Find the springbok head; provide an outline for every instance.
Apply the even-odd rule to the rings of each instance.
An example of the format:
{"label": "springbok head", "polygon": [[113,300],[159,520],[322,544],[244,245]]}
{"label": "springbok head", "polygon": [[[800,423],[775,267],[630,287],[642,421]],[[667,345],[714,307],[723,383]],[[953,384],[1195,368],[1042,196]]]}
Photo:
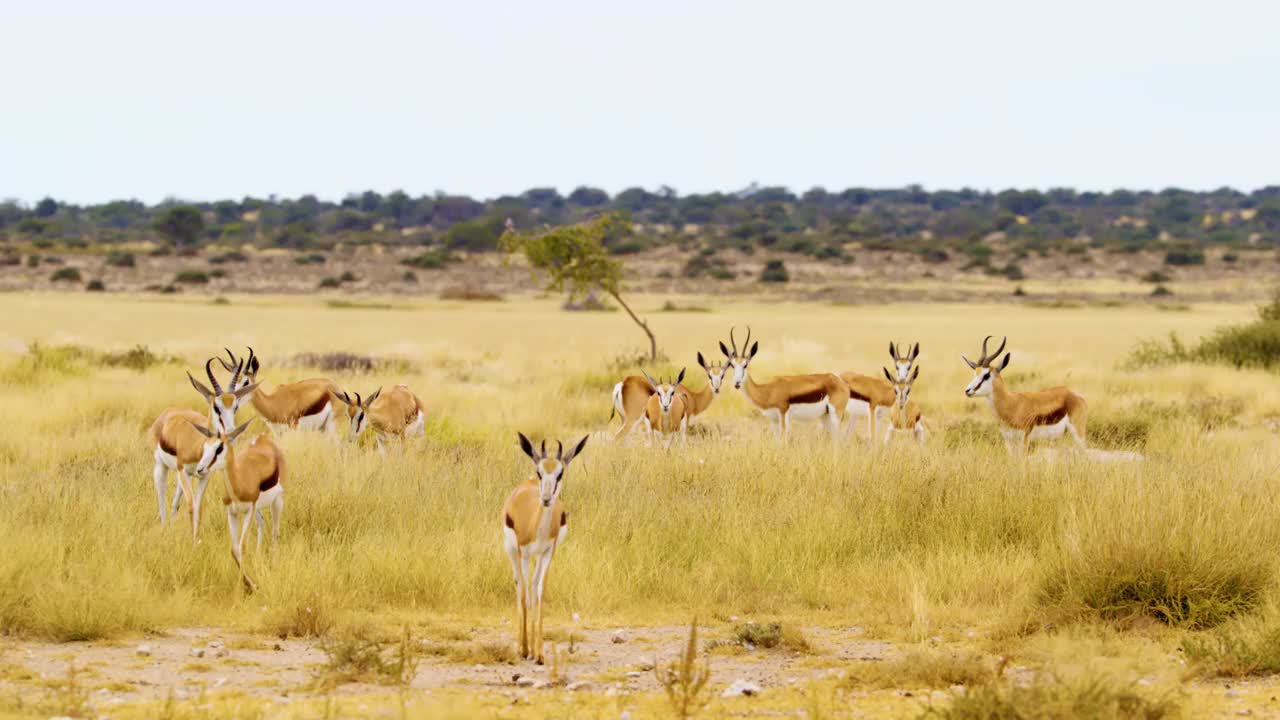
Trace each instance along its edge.
{"label": "springbok head", "polygon": [[1009,364],[1011,357],[1011,353],[1006,353],[1002,361],[998,363],[993,362],[1003,352],[1007,342],[1007,337],[1003,338],[999,347],[992,353],[988,354],[987,345],[992,336],[987,336],[984,340],[982,346],[982,353],[978,361],[973,361],[962,355],[962,358],[975,373],[973,378],[963,391],[970,398],[991,395],[993,379],[1001,373]]}
{"label": "springbok head", "polygon": [[747,378],[747,369],[749,364],[758,350],[758,341],[752,346],[750,326],[748,326],[747,337],[742,350],[738,349],[734,335],[735,328],[731,328],[731,348],[726,347],[723,342],[719,343],[720,349],[725,356],[729,366],[733,371],[733,380],[735,389],[741,389]]}
{"label": "springbok head", "polygon": [[351,433],[350,437],[353,441],[357,440],[368,424],[368,411],[376,399],[380,396],[381,387],[367,398],[363,398],[358,392],[353,400],[345,390],[341,395],[336,397],[347,405],[347,412],[350,422]]}
{"label": "springbok head", "polygon": [[660,382],[654,379],[646,372],[642,370],[644,376],[654,394],[658,397],[659,404],[661,411],[664,415],[670,412],[676,393],[678,386],[682,382],[685,375],[685,370],[683,367],[674,382]]}
{"label": "springbok head", "polygon": [[[892,341],[889,346],[889,352],[894,361],[894,366],[896,370],[895,374],[897,381],[905,381],[911,372],[912,366],[919,354],[920,349],[918,341],[909,352],[905,352],[905,346],[896,345]],[[900,349],[904,351],[900,355],[899,351]]]}
{"label": "springbok head", "polygon": [[193,428],[206,438],[201,457],[196,467],[196,475],[204,477],[224,466],[226,461],[228,447],[238,438],[254,420],[250,419],[229,432],[222,430],[214,431],[194,423],[190,423]]}
{"label": "springbok head", "polygon": [[548,455],[545,438],[542,442],[541,449],[536,448],[530,440],[522,433],[518,433],[520,446],[524,453],[533,461],[538,476],[541,504],[545,507],[551,507],[558,497],[567,467],[574,458],[580,454],[587,442],[589,436],[585,436],[566,454],[562,443],[558,440],[555,455]]}
{"label": "springbok head", "polygon": [[727,368],[726,364],[719,361],[709,364],[705,359],[701,352],[697,352],[697,361],[707,374],[709,384],[714,395],[719,395]]}
{"label": "springbok head", "polygon": [[[217,358],[227,372],[237,373],[241,387],[256,383],[260,364],[259,360],[256,356],[252,347],[248,347],[248,357],[242,364],[229,349],[224,348],[231,363],[219,357]],[[238,390],[237,383],[233,381],[231,391]],[[237,371],[237,367],[241,368],[242,372]]]}
{"label": "springbok head", "polygon": [[882,368],[885,376],[893,386],[896,404],[899,409],[905,409],[907,405],[913,384],[919,376],[919,367],[916,366],[910,376],[905,379],[899,379],[892,374],[888,368]]}
{"label": "springbok head", "polygon": [[225,391],[215,376],[211,368],[213,357],[206,362],[206,374],[212,387],[208,387],[196,380],[188,371],[187,375],[192,385],[211,406],[211,420],[218,430],[234,427],[235,414],[243,398],[253,392],[257,384],[242,384],[236,389],[240,382],[242,365],[235,366],[230,385]]}

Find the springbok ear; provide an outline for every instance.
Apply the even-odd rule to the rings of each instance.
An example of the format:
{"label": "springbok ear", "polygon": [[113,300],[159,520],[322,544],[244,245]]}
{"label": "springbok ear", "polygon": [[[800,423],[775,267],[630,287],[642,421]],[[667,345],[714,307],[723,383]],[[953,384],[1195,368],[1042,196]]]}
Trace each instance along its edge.
{"label": "springbok ear", "polygon": [[700,350],[697,354],[697,362],[704,370],[708,370],[708,366]]}
{"label": "springbok ear", "polygon": [[896,361],[898,357],[895,345],[895,343],[891,341],[889,344],[889,351],[892,358]]}
{"label": "springbok ear", "polygon": [[202,384],[187,372],[187,376],[193,387],[204,397],[206,401],[212,402],[214,396],[212,391],[206,386]]}
{"label": "springbok ear", "polygon": [[235,398],[242,398],[254,392],[258,388],[259,384],[257,381],[238,390],[234,391]]}
{"label": "springbok ear", "polygon": [[913,361],[918,357],[920,350],[920,346],[918,342],[916,342],[909,357],[909,361]]}
{"label": "springbok ear", "polygon": [[895,379],[888,369],[882,367],[882,369],[886,378],[890,383],[894,383]]}
{"label": "springbok ear", "polygon": [[912,374],[910,378],[909,383],[914,383],[919,376],[920,366],[915,366]]}
{"label": "springbok ear", "polygon": [[584,435],[580,441],[570,450],[568,454],[563,457],[562,464],[567,467],[572,460],[583,450],[589,438],[589,435]]}
{"label": "springbok ear", "polygon": [[1011,353],[1006,353],[1002,361],[996,371],[998,373],[1002,372],[1009,365],[1011,358]]}
{"label": "springbok ear", "polygon": [[234,429],[228,436],[228,441],[233,442],[246,430],[253,421],[253,419],[251,418]]}
{"label": "springbok ear", "polygon": [[215,438],[211,431],[204,427],[188,420],[187,419],[187,423],[197,431],[203,435],[207,438],[211,439]]}
{"label": "springbok ear", "polygon": [[719,343],[719,347],[724,355],[728,358],[732,359],[732,355],[729,350],[721,340]]}
{"label": "springbok ear", "polygon": [[747,354],[746,358],[749,362],[758,351],[758,341],[753,343],[753,344],[750,350]]}
{"label": "springbok ear", "polygon": [[971,369],[976,369],[978,364],[970,360],[966,356],[961,356],[964,361],[969,367]]}
{"label": "springbok ear", "polygon": [[676,383],[675,384],[679,385],[683,381],[686,372],[686,368],[682,368],[678,375],[676,379]]}
{"label": "springbok ear", "polygon": [[378,389],[364,401],[366,407],[372,404],[380,395],[382,387]]}
{"label": "springbok ear", "polygon": [[646,381],[649,385],[652,392],[656,393],[658,390],[658,382],[653,379],[646,371],[642,370],[642,374]]}
{"label": "springbok ear", "polygon": [[519,442],[522,450],[535,463],[539,462],[539,457],[536,450],[530,440],[522,433],[518,433]]}

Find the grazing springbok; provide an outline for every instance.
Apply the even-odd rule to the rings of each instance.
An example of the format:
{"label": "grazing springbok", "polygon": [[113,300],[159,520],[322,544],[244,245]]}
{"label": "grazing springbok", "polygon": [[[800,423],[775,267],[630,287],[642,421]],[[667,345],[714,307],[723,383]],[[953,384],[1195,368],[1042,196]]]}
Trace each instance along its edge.
{"label": "grazing springbok", "polygon": [[766,416],[778,418],[780,436],[787,439],[792,418],[824,421],[831,436],[836,436],[843,421],[850,396],[849,388],[839,376],[830,373],[789,376],[781,376],[768,383],[757,383],[749,376],[748,367],[758,350],[758,342],[751,344],[751,330],[748,326],[748,335],[742,351],[737,348],[732,327],[731,336],[732,350],[720,342],[720,348],[733,371],[735,388],[742,390],[749,401]]}
{"label": "grazing springbok", "polygon": [[[895,401],[894,378],[890,377],[888,382],[877,377],[846,371],[839,376],[850,388],[850,400],[846,411],[849,418],[849,435],[853,435],[855,425],[859,418],[866,416],[868,423],[868,441],[874,441],[877,436],[877,424],[881,418],[891,415]],[[900,355],[895,344],[890,342],[889,351],[897,371],[897,379],[904,380],[908,377],[913,364],[919,353],[918,342],[911,352]]]}
{"label": "grazing springbok", "polygon": [[687,427],[692,405],[687,393],[680,389],[685,372],[683,367],[674,382],[660,382],[655,380],[644,371],[644,377],[653,391],[646,403],[644,422],[650,439],[655,432],[662,436],[665,444],[669,447],[671,440],[676,432],[680,432],[682,444],[687,444]]}
{"label": "grazing springbok", "polygon": [[221,457],[225,456],[225,498],[232,555],[245,588],[251,594],[257,586],[243,569],[243,544],[251,520],[258,517],[258,544],[262,543],[261,509],[269,507],[272,515],[272,537],[273,547],[278,541],[284,502],[283,494],[286,477],[286,466],[283,454],[267,433],[260,434],[246,450],[237,454],[233,444],[253,420],[249,420],[231,431],[213,432],[203,426],[192,423],[191,428],[205,438],[202,456],[195,472],[206,478]]}
{"label": "grazing springbok", "polygon": [[884,444],[889,444],[895,431],[902,432],[912,432],[922,446],[925,441],[926,431],[921,411],[917,403],[910,399],[910,391],[920,372],[917,365],[907,379],[898,379],[887,368],[883,368],[885,377],[891,382],[895,396],[895,402],[890,415],[890,423],[884,433]]}
{"label": "grazing springbok", "polygon": [[987,344],[992,336],[987,336],[982,345],[982,354],[977,362],[961,357],[976,374],[963,392],[970,398],[984,396],[988,398],[1000,424],[1007,448],[1012,452],[1018,441],[1024,454],[1028,451],[1032,440],[1058,438],[1069,431],[1078,448],[1085,448],[1087,405],[1083,397],[1066,387],[1058,387],[1036,392],[1015,392],[1008,389],[1001,374],[1011,361],[1011,353],[1006,354],[999,364],[993,362],[1003,351],[1007,342],[1007,336],[994,353],[987,355]]}
{"label": "grazing springbok", "polygon": [[198,479],[193,493],[191,479],[201,456],[202,443],[198,435],[189,429],[189,423],[196,423],[208,428],[220,429],[234,427],[234,413],[242,397],[254,389],[248,386],[226,394],[211,370],[212,359],[206,365],[206,371],[213,389],[205,387],[188,374],[191,383],[210,404],[207,416],[185,408],[169,408],[161,412],[148,430],[148,440],[153,444],[153,479],[161,523],[167,523],[166,507],[167,479],[170,471],[175,471],[178,477],[170,514],[176,517],[181,500],[184,495],[192,499],[191,508],[193,541],[197,541],[202,497],[208,481],[207,477]]}
{"label": "grazing springbok", "polygon": [[554,456],[547,454],[545,439],[539,451],[524,434],[518,433],[520,448],[534,463],[535,475],[517,486],[508,496],[503,507],[503,528],[504,546],[511,563],[516,587],[518,638],[522,658],[534,658],[538,664],[543,664],[542,602],[547,574],[556,549],[563,543],[567,530],[567,514],[560,500],[561,488],[568,465],[583,449],[589,438],[585,436],[565,454],[561,443],[557,442],[557,451]]}
{"label": "grazing springbok", "polygon": [[345,391],[336,397],[346,405],[350,424],[350,435],[352,442],[357,441],[365,430],[371,428],[374,432],[378,447],[382,447],[385,440],[391,437],[401,438],[422,435],[425,427],[425,411],[420,399],[404,384],[393,386],[385,395],[380,388],[367,398],[362,398],[358,392],[353,400]]}
{"label": "grazing springbok", "polygon": [[[609,420],[611,421],[615,414],[622,417],[623,425],[615,435],[613,440],[621,440],[635,427],[644,421],[646,414],[646,407],[653,392],[648,380],[639,375],[632,375],[625,378],[614,386],[611,396],[613,407]],[[706,410],[720,391],[727,366],[722,363],[709,364],[704,358],[701,352],[697,352],[697,361],[707,374],[708,382],[707,386],[699,391],[692,390],[681,384],[678,389],[687,397],[689,418],[695,417]]]}
{"label": "grazing springbok", "polygon": [[[331,380],[320,378],[309,379],[277,386],[270,394],[258,386],[257,377],[260,367],[260,361],[250,346],[248,359],[244,363],[244,379],[255,387],[249,399],[261,417],[275,430],[284,427],[308,430],[334,431],[335,425],[334,402],[339,399],[342,392]],[[234,365],[238,363],[228,349]]]}

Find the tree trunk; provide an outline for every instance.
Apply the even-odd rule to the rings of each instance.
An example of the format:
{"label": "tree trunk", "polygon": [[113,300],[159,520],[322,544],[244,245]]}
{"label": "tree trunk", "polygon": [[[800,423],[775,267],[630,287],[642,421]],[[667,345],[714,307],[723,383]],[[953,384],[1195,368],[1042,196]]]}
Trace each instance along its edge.
{"label": "tree trunk", "polygon": [[645,333],[650,341],[651,349],[651,360],[657,361],[656,339],[653,333],[649,328],[646,322],[641,320],[622,299],[618,293],[610,291],[609,293],[627,313],[631,318]]}

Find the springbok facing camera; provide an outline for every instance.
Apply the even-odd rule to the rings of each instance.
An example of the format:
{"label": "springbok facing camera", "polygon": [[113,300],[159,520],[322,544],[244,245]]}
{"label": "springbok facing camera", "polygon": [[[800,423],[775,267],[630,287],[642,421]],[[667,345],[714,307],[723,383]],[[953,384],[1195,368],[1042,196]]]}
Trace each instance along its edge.
{"label": "springbok facing camera", "polygon": [[[270,394],[258,386],[257,376],[261,366],[258,358],[250,346],[248,359],[244,363],[244,378],[252,383],[254,388],[250,399],[257,412],[269,425],[309,430],[333,431],[335,424],[334,401],[343,393],[331,380],[320,378],[310,379],[277,386]],[[233,364],[237,362],[232,354]]]}
{"label": "springbok facing camera", "polygon": [[542,603],[547,573],[557,547],[563,543],[567,530],[567,515],[560,500],[560,495],[565,473],[570,462],[581,453],[590,436],[585,436],[565,454],[561,443],[557,442],[557,453],[553,456],[547,454],[545,439],[539,451],[524,434],[518,433],[520,448],[535,464],[535,475],[517,486],[506,499],[503,509],[503,528],[504,546],[511,563],[516,587],[518,638],[522,658],[534,658],[539,665],[543,662]]}
{"label": "springbok facing camera", "polygon": [[[646,414],[646,406],[653,392],[649,382],[643,376],[633,375],[625,378],[614,386],[611,397],[614,406],[609,419],[612,420],[614,414],[620,415],[623,422],[622,426],[614,436],[614,441],[622,439],[635,427],[644,421]],[[680,384],[678,390],[685,395],[689,406],[687,416],[692,419],[706,410],[720,391],[727,367],[724,363],[707,363],[701,352],[697,352],[697,361],[706,373],[708,380],[707,386],[699,391],[694,391]]]}
{"label": "springbok facing camera", "polygon": [[1087,406],[1083,397],[1066,387],[1058,387],[1036,392],[1013,392],[1006,387],[1002,375],[1003,370],[1010,364],[1011,353],[1005,355],[1000,364],[992,363],[1006,347],[1007,336],[994,353],[987,355],[987,345],[992,336],[987,336],[982,345],[982,354],[977,362],[961,357],[976,374],[964,390],[967,397],[987,397],[1000,423],[1007,448],[1012,452],[1020,434],[1020,445],[1024,454],[1028,451],[1032,440],[1058,438],[1069,431],[1078,448],[1084,449],[1087,418]]}
{"label": "springbok facing camera", "polygon": [[[854,426],[858,418],[866,415],[868,422],[868,441],[873,442],[878,437],[877,424],[882,416],[891,416],[895,402],[894,377],[888,376],[889,383],[876,377],[846,371],[839,376],[850,388],[850,400],[846,412],[850,419],[849,426],[850,437],[854,432]],[[897,372],[897,380],[906,380],[919,353],[918,342],[911,352],[900,355],[896,345],[891,342],[888,348]]]}
{"label": "springbok facing camera", "polygon": [[895,396],[895,403],[890,415],[890,425],[885,429],[884,444],[889,444],[895,431],[914,433],[918,442],[923,445],[925,441],[926,431],[921,411],[917,403],[909,398],[912,387],[919,375],[919,367],[917,366],[907,379],[896,378],[887,368],[882,368],[885,376],[892,385]]}
{"label": "springbok facing camera", "polygon": [[382,448],[384,441],[391,437],[401,438],[422,435],[425,427],[425,413],[421,401],[406,385],[398,384],[384,395],[381,388],[365,399],[357,392],[354,402],[346,391],[336,397],[346,405],[351,428],[350,437],[354,443],[364,431],[371,428],[374,432],[378,447]]}
{"label": "springbok facing camera", "polygon": [[195,472],[206,479],[220,457],[225,456],[225,498],[232,555],[245,588],[250,592],[256,591],[256,585],[243,569],[243,546],[250,522],[256,515],[259,519],[258,544],[262,543],[261,509],[269,506],[272,516],[272,535],[273,547],[278,541],[284,503],[283,494],[286,469],[283,453],[266,433],[260,434],[246,450],[237,455],[233,444],[253,420],[249,420],[228,433],[224,430],[216,433],[192,422],[191,427],[205,438],[202,456]]}
{"label": "springbok facing camera", "polygon": [[671,439],[677,431],[681,434],[682,443],[687,444],[687,428],[691,405],[686,392],[680,389],[685,372],[683,368],[674,382],[657,382],[646,371],[642,374],[653,391],[646,403],[644,422],[651,438],[654,431],[662,436],[665,444],[669,447]]}
{"label": "springbok facing camera", "polygon": [[841,378],[834,374],[814,374],[779,377],[768,383],[758,384],[749,376],[748,367],[758,350],[758,342],[751,344],[751,331],[749,327],[747,339],[741,352],[737,347],[732,327],[731,336],[732,351],[721,342],[720,348],[733,372],[735,388],[741,389],[749,401],[765,415],[778,418],[780,436],[788,438],[791,418],[825,421],[830,435],[836,436],[843,421],[850,395],[849,388]]}

